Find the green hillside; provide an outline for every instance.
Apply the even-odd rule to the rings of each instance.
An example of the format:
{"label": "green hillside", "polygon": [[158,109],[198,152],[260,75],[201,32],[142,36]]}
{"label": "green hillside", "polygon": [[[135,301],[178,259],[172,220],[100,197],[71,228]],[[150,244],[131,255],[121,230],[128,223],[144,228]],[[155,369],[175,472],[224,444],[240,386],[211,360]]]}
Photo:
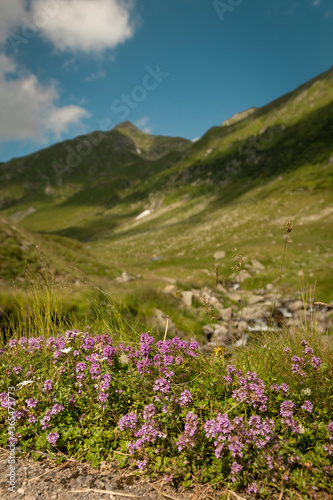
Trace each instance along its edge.
{"label": "green hillside", "polygon": [[[114,293],[136,303],[134,309],[148,316],[155,302],[177,315],[183,315],[182,326],[192,323],[193,317],[185,318],[176,303],[169,303],[160,290],[169,282],[176,282],[180,289],[208,286],[214,288],[216,264],[222,280],[232,280],[231,257],[235,247],[244,256],[249,275],[241,286],[246,289],[260,288],[268,283],[276,284],[280,272],[283,249],[283,232],[287,221],[291,218],[293,226],[293,244],[288,245],[281,289],[283,293],[297,294],[299,275],[303,269],[308,284],[316,284],[317,299],[328,302],[333,299],[332,279],[333,245],[333,68],[262,108],[252,108],[211,129],[196,143],[180,138],[155,136],[142,132],[128,121],[107,132],[97,132],[55,145],[24,158],[14,159],[0,166],[0,214],[22,231],[43,242],[48,253],[56,255],[61,268],[69,270],[79,259],[85,273],[91,262],[103,285]],[[13,250],[5,265],[1,266],[1,278],[8,281],[22,267],[23,257]],[[142,276],[143,280],[123,284],[109,279],[123,271]],[[258,259],[265,269],[252,273],[250,259]],[[213,256],[217,250],[226,251],[225,257],[218,261]]]}

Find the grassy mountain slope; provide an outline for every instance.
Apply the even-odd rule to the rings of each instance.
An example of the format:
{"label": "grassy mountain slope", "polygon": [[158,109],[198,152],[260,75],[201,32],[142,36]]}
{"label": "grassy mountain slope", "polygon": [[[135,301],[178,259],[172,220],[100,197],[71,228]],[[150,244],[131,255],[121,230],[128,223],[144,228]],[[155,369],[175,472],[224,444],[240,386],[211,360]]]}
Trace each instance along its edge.
{"label": "grassy mountain slope", "polygon": [[[91,134],[58,144],[32,155],[0,165],[0,185],[1,213],[26,230],[49,237],[64,237],[81,242],[101,266],[111,263],[115,268],[143,275],[145,286],[131,283],[126,284],[126,291],[144,296],[145,287],[162,286],[169,279],[179,280],[185,288],[191,283],[213,286],[215,271],[214,251],[226,250],[226,258],[219,262],[220,275],[225,279],[231,279],[232,251],[235,247],[247,258],[246,263],[251,276],[242,284],[246,288],[258,288],[269,282],[276,282],[281,267],[284,227],[289,218],[293,223],[293,244],[288,246],[282,290],[295,292],[298,288],[298,276],[303,269],[309,283],[317,282],[318,299],[332,301],[333,213],[333,68],[260,109],[251,109],[211,129],[195,143],[179,138],[153,136],[140,131],[127,121],[109,132]],[[266,267],[264,271],[254,274],[249,263],[255,257]],[[146,209],[151,214],[139,219],[135,218]],[[117,284],[114,290],[119,294],[125,286]]]}

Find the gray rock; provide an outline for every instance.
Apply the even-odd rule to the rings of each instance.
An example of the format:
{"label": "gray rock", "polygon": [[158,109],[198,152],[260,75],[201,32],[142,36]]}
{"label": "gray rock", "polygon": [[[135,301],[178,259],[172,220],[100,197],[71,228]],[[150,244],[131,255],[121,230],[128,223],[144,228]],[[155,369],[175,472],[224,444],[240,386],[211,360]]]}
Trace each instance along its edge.
{"label": "gray rock", "polygon": [[193,294],[191,291],[184,291],[181,293],[183,302],[186,307],[190,307],[192,306],[192,302]]}
{"label": "gray rock", "polygon": [[219,260],[225,258],[226,254],[226,252],[222,250],[221,250],[214,252],[214,258],[215,260]]}
{"label": "gray rock", "polygon": [[265,268],[265,266],[255,259],[253,259],[251,260],[252,266],[252,268],[256,270],[264,270]]}
{"label": "gray rock", "polygon": [[232,307],[229,307],[227,308],[222,309],[218,312],[220,313],[220,317],[223,321],[228,322],[231,320],[232,314],[233,312]]}
{"label": "gray rock", "polygon": [[299,310],[304,309],[304,305],[302,301],[298,300],[293,302],[289,304],[288,303],[288,307],[289,311],[294,312],[301,311]]}

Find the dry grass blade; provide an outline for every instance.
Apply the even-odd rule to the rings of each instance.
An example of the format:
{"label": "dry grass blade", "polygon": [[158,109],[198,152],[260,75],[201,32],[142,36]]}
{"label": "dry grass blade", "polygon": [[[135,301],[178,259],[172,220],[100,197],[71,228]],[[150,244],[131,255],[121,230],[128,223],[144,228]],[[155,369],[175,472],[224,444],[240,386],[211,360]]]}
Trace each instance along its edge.
{"label": "dry grass blade", "polygon": [[30,479],[27,481],[30,482],[40,478],[41,477],[51,472],[53,472],[58,469],[61,470],[61,468],[62,468],[67,464],[61,464],[61,465],[55,468],[52,468],[49,470],[40,475]]}
{"label": "dry grass blade", "polygon": [[108,495],[122,496],[130,498],[138,498],[138,497],[134,495],[116,492],[107,490],[91,489],[81,489],[79,490],[68,490],[72,493],[90,493],[88,492],[100,493]]}
{"label": "dry grass blade", "polygon": [[156,490],[159,494],[171,499],[172,500],[178,500],[178,499],[165,493],[164,493],[160,490],[155,487],[152,483],[147,483]]}
{"label": "dry grass blade", "polygon": [[329,304],[322,302],[318,301],[313,303],[316,305],[321,305],[331,308],[333,308],[333,306]]}
{"label": "dry grass blade", "polygon": [[238,495],[234,492],[230,490],[228,490],[228,494],[232,494],[236,499],[237,500],[245,500],[245,498]]}

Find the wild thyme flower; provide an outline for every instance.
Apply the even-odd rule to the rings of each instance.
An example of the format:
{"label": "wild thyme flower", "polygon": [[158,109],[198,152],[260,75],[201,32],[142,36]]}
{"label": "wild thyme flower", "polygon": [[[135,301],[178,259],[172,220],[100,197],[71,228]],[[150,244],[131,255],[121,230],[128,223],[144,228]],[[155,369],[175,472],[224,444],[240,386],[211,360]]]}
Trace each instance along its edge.
{"label": "wild thyme flower", "polygon": [[165,367],[169,366],[173,364],[174,359],[172,355],[165,355],[163,361],[164,361],[164,365]]}
{"label": "wild thyme flower", "polygon": [[18,342],[21,347],[23,347],[27,345],[28,341],[27,337],[24,337],[24,336],[20,338]]}
{"label": "wild thyme flower", "polygon": [[256,483],[254,481],[252,484],[247,487],[246,492],[248,494],[257,494],[259,491],[259,489]]}
{"label": "wild thyme flower", "polygon": [[183,433],[180,437],[176,443],[176,445],[178,449],[178,451],[182,451],[185,448],[190,447],[188,446],[194,447],[195,443],[194,440],[194,436],[197,430],[197,415],[192,413],[188,413],[186,416],[185,429]]}
{"label": "wild thyme flower", "polygon": [[64,406],[60,404],[56,403],[56,405],[55,403],[51,410],[51,415],[56,415],[62,411],[63,409],[64,411]]}
{"label": "wild thyme flower", "polygon": [[175,360],[176,364],[177,365],[181,365],[183,362],[183,358],[181,356],[177,356]]}
{"label": "wild thyme flower", "polygon": [[100,407],[106,408],[105,404],[108,398],[109,394],[110,393],[106,393],[102,392],[100,393],[99,393],[97,397],[98,401],[99,401],[103,404],[101,405],[98,406]]}
{"label": "wild thyme flower", "polygon": [[234,476],[235,476],[241,471],[243,467],[238,463],[234,461],[231,466],[231,472],[232,478],[230,479],[234,482],[236,480]]}
{"label": "wild thyme flower", "polygon": [[310,401],[306,400],[303,405],[302,408],[303,409],[309,412],[310,413],[314,412],[313,411],[313,405]]}
{"label": "wild thyme flower", "polygon": [[157,379],[155,382],[154,387],[154,391],[159,392],[166,393],[170,393],[170,382],[165,379]]}
{"label": "wild thyme flower", "polygon": [[312,357],[311,361],[312,367],[316,369],[320,367],[322,363],[321,359],[318,357],[314,357],[316,356]]}
{"label": "wild thyme flower", "polygon": [[29,398],[25,400],[25,402],[28,407],[35,408],[38,402],[38,400],[30,398]]}
{"label": "wild thyme flower", "polygon": [[35,423],[36,421],[36,417],[34,415],[30,414],[28,416],[28,423]]}
{"label": "wild thyme flower", "polygon": [[16,366],[18,367],[13,367],[13,371],[15,374],[19,374],[22,370],[22,367],[20,366]]}
{"label": "wild thyme flower", "polygon": [[147,463],[146,460],[141,461],[137,460],[136,465],[137,463],[137,467],[141,470],[142,470],[146,467]]}
{"label": "wild thyme flower", "polygon": [[151,405],[146,405],[143,412],[143,416],[144,420],[148,420],[154,417],[155,413],[156,413],[156,409],[154,405],[155,404],[149,404]]}
{"label": "wild thyme flower", "polygon": [[50,433],[47,437],[47,441],[51,444],[55,446],[56,443],[59,438],[59,434],[56,432],[52,433]]}
{"label": "wild thyme flower", "polygon": [[180,406],[184,407],[188,405],[188,404],[192,402],[192,396],[190,392],[191,391],[186,390],[181,393],[181,394],[178,401],[180,405]]}
{"label": "wild thyme flower", "polygon": [[95,338],[87,336],[85,337],[83,337],[81,343],[81,350],[82,348],[85,352],[86,351],[90,349],[93,349],[94,347],[95,342]]}
{"label": "wild thyme flower", "polygon": [[118,422],[118,426],[121,431],[123,431],[126,429],[135,429],[137,422],[137,416],[132,412],[128,415],[124,415],[123,418],[122,416]]}
{"label": "wild thyme flower", "polygon": [[45,381],[43,387],[43,392],[48,393],[48,392],[52,392],[53,390],[53,381],[50,379],[49,379]]}
{"label": "wild thyme flower", "polygon": [[75,367],[76,372],[81,372],[86,371],[87,367],[86,363],[84,362],[79,362],[78,364],[77,362],[76,369]]}
{"label": "wild thyme flower", "polygon": [[112,378],[110,374],[109,373],[105,373],[107,374],[103,375],[99,386],[101,390],[108,390],[110,386]]}
{"label": "wild thyme flower", "polygon": [[8,346],[11,347],[15,347],[17,344],[18,343],[16,339],[12,339],[8,342]]}
{"label": "wild thyme flower", "polygon": [[96,363],[92,363],[90,368],[90,372],[92,376],[92,379],[97,379],[99,377],[100,373],[100,365]]}
{"label": "wild thyme flower", "polygon": [[233,458],[240,457],[244,456],[243,455],[242,450],[244,446],[241,442],[237,436],[233,436],[229,435],[228,438],[228,448]]}
{"label": "wild thyme flower", "polygon": [[291,349],[289,347],[285,347],[283,350],[283,353],[287,354],[287,353],[291,352]]}
{"label": "wild thyme flower", "polygon": [[289,401],[285,401],[281,404],[280,409],[280,415],[287,418],[292,416],[293,414],[293,409],[295,406],[295,405],[290,399]]}

